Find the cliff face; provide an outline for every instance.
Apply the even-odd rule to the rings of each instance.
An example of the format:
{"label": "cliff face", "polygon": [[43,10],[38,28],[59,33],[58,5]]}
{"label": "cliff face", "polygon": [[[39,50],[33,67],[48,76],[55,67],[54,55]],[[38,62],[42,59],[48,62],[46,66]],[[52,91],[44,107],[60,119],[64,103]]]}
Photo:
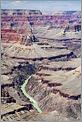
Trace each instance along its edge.
{"label": "cliff face", "polygon": [[19,43],[27,45],[30,41],[32,37],[32,30],[31,26],[33,22],[29,21],[28,17],[31,16],[43,15],[42,14],[39,10],[16,10],[2,9],[1,12],[1,36],[2,42],[10,43],[11,42],[16,43],[14,42],[19,42]]}
{"label": "cliff face", "polygon": [[[68,118],[80,119],[78,118],[80,118],[81,106],[80,99],[80,95],[77,95],[65,92],[65,91],[63,92],[60,88],[60,90],[56,87],[58,86],[48,86],[48,85],[47,81],[46,83],[44,83],[40,80],[36,80],[36,79],[32,77],[29,81],[26,87],[26,89],[28,93],[29,94],[38,102],[40,107],[43,111],[43,112],[47,112],[56,111],[59,113],[63,113],[61,114]],[[64,84],[61,84],[63,85],[59,87],[63,87]],[[78,81],[79,83],[79,79],[77,79]],[[69,85],[68,81],[67,84],[68,85]],[[65,88],[66,87],[62,88],[65,89]],[[68,89],[71,90],[71,88]]]}

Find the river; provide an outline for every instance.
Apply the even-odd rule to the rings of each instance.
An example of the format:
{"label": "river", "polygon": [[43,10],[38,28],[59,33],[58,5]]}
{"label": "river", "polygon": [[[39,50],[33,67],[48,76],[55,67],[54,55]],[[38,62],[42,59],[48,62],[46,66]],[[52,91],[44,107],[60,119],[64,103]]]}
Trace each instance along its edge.
{"label": "river", "polygon": [[28,76],[30,77],[26,80],[25,81],[21,87],[22,93],[23,91],[24,96],[28,98],[35,109],[40,113],[42,113],[42,111],[38,105],[38,103],[34,100],[33,96],[32,98],[29,94],[28,95],[25,89],[26,86],[29,80],[32,76]]}

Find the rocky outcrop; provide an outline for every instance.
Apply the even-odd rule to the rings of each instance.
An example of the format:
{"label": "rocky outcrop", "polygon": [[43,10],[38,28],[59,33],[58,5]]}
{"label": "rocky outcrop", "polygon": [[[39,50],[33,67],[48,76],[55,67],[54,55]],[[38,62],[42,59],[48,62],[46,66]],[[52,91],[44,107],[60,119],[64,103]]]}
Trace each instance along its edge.
{"label": "rocky outcrop", "polygon": [[26,87],[26,89],[29,95],[30,94],[37,102],[38,100],[39,106],[40,106],[42,110],[47,112],[56,110],[57,111],[60,113],[61,113],[67,117],[73,118],[77,119],[80,118],[81,107],[81,103],[79,101],[81,97],[81,95],[80,94],[76,95],[72,94],[74,95],[72,95],[68,93],[63,92],[57,88],[55,87],[61,87],[61,89],[63,84],[59,83],[51,83],[51,81],[47,80],[36,80],[33,76],[29,81]]}

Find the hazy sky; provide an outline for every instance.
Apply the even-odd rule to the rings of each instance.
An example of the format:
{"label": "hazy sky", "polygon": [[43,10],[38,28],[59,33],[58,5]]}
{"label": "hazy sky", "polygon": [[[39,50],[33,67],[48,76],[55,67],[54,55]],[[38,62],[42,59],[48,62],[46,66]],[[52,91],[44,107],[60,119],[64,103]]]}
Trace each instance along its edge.
{"label": "hazy sky", "polygon": [[49,12],[60,11],[71,11],[71,10],[75,11],[76,9],[76,11],[81,10],[81,1],[79,0],[17,0],[19,1],[15,0],[2,0],[1,4],[1,8],[4,9],[24,9],[37,10],[41,10],[43,12],[47,12],[51,13]]}

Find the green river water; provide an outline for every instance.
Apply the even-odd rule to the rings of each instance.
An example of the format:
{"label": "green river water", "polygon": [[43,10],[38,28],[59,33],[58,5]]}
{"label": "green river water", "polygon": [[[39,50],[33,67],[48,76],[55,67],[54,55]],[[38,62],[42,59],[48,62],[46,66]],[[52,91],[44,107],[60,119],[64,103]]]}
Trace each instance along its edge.
{"label": "green river water", "polygon": [[23,85],[22,84],[21,89],[23,93],[25,96],[25,97],[29,98],[30,101],[34,108],[40,113],[42,113],[42,111],[38,105],[38,103],[28,94],[27,93],[25,89],[26,86],[28,82],[31,77],[30,75],[29,78],[26,80],[25,81]]}

